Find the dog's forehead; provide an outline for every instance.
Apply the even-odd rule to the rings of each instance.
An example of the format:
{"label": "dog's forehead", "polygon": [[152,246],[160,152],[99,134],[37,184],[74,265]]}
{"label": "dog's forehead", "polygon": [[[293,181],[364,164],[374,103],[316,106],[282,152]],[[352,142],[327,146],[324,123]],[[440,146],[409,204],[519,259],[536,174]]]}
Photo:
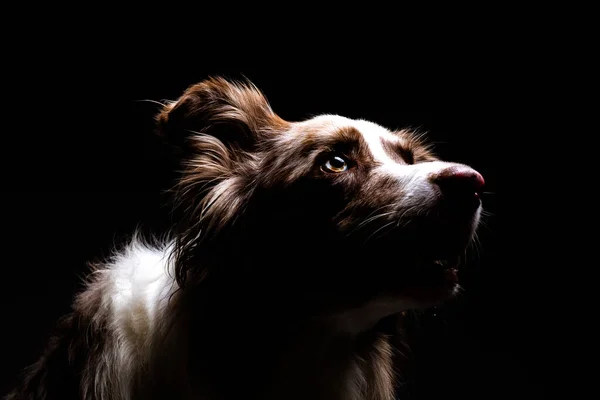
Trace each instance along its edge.
{"label": "dog's forehead", "polygon": [[364,137],[372,137],[376,136],[390,140],[395,140],[396,136],[386,128],[373,122],[361,119],[353,119],[338,115],[324,114],[299,123],[301,125],[314,129],[318,129],[323,134],[331,134],[339,130],[346,128],[353,128],[361,133]]}
{"label": "dog's forehead", "polygon": [[361,119],[353,119],[337,115],[324,114],[300,123],[301,127],[308,130],[313,134],[326,136],[335,135],[339,132],[346,131],[351,131],[356,133],[366,144],[370,152],[375,159],[382,162],[393,162],[388,152],[384,143],[397,144],[402,144],[406,139],[382,126],[373,122]]}

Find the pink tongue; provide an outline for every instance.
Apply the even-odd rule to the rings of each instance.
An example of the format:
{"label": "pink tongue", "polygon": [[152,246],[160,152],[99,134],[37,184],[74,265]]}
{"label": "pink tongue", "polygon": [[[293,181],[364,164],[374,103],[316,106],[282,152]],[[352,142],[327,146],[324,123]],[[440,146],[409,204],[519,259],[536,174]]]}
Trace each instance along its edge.
{"label": "pink tongue", "polygon": [[445,276],[449,281],[456,282],[458,281],[457,273],[457,270],[453,268],[450,268],[445,270],[444,271]]}

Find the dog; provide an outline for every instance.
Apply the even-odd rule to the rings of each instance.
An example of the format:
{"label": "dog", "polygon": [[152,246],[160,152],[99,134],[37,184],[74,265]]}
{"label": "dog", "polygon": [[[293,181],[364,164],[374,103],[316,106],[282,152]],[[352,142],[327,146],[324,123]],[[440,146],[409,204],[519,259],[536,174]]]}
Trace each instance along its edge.
{"label": "dog", "polygon": [[71,313],[62,318],[42,357],[25,372],[23,381],[6,399],[201,399],[205,400],[264,399],[393,400],[396,382],[392,322],[404,310],[423,308],[443,302],[459,292],[457,268],[476,231],[482,210],[480,196],[485,180],[470,166],[438,160],[421,135],[409,130],[392,131],[372,122],[324,114],[299,122],[288,122],[275,114],[262,92],[251,82],[212,77],[189,87],[178,100],[164,103],[156,118],[157,132],[180,151],[182,170],[173,193],[178,217],[168,240],[153,243],[136,236],[103,265],[95,265],[85,289],[75,299]]}

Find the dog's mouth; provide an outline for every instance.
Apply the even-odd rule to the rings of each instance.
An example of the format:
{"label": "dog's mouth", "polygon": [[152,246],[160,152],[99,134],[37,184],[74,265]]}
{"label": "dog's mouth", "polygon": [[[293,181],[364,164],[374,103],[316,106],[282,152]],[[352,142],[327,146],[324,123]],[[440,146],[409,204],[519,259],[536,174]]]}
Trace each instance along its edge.
{"label": "dog's mouth", "polygon": [[460,263],[460,257],[455,257],[455,258],[425,262],[419,265],[415,272],[415,276],[414,283],[418,285],[431,286],[449,284],[454,284],[458,283],[458,267]]}
{"label": "dog's mouth", "polygon": [[456,294],[460,287],[459,282],[459,271],[460,257],[447,259],[424,262],[419,265],[405,279],[399,278],[402,282],[400,287],[395,290],[396,295],[414,301],[416,306],[421,307],[426,307],[438,304],[450,298]]}
{"label": "dog's mouth", "polygon": [[468,223],[455,229],[446,229],[442,228],[435,230],[427,231],[429,232],[416,238],[427,237],[427,240],[409,242],[417,255],[414,266],[408,273],[410,277],[408,280],[416,285],[427,287],[455,287],[459,282],[459,267],[464,260],[464,257],[471,242],[473,235],[474,227]]}
{"label": "dog's mouth", "polygon": [[[427,235],[419,232],[407,239],[405,235],[399,239],[393,235],[383,238],[372,246],[367,253],[369,258],[363,262],[368,265],[376,265],[380,268],[379,272],[373,273],[374,285],[378,285],[398,295],[402,295],[404,290],[408,288],[413,292],[421,290],[425,292],[439,291],[440,301],[447,297],[447,292],[453,292],[459,283],[460,269],[471,239],[470,232],[454,232],[454,235],[442,235],[435,237],[430,233],[426,240],[420,240]],[[396,241],[400,241],[400,246],[395,245]],[[390,263],[390,259],[394,259],[394,263]]]}

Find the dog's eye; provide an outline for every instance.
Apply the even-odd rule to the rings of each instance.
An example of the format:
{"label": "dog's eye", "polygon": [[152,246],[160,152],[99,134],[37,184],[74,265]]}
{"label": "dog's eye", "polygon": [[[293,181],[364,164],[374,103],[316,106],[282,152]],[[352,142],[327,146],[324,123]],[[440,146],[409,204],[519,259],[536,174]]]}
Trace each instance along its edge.
{"label": "dog's eye", "polygon": [[326,162],[322,165],[321,169],[325,172],[340,173],[346,171],[348,168],[348,162],[343,158],[337,155],[335,155],[326,160]]}
{"label": "dog's eye", "polygon": [[407,164],[411,165],[415,163],[415,160],[414,153],[412,150],[404,148],[403,147],[400,151],[400,154],[403,159]]}

